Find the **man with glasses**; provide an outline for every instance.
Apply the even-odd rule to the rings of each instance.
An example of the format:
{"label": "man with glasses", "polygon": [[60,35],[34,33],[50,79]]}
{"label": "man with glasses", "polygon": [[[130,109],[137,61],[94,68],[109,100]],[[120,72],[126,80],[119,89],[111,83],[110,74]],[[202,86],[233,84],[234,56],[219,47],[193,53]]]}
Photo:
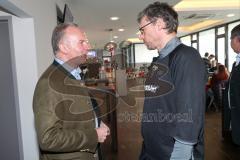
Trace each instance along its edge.
{"label": "man with glasses", "polygon": [[[143,140],[142,151],[140,157],[141,160],[179,160],[200,159],[204,159],[203,152],[203,136],[204,120],[205,98],[206,69],[198,51],[191,47],[182,44],[178,38],[176,37],[178,25],[178,15],[167,3],[154,2],[156,3],[151,4],[141,12],[138,15],[139,30],[140,32],[139,39],[143,41],[149,50],[158,50],[159,55],[155,61],[151,64],[145,83],[145,96],[142,123],[142,132]],[[171,89],[166,93],[163,91],[168,89]]]}
{"label": "man with glasses", "polygon": [[78,160],[82,159],[87,160],[93,160],[100,159],[98,155],[99,147],[99,143],[104,142],[109,132],[109,128],[102,122],[98,118],[97,102],[91,97],[87,88],[82,85],[79,66],[86,61],[86,55],[90,47],[86,35],[76,24],[70,23],[65,23],[57,26],[54,30],[52,36],[52,45],[55,58],[54,61],[41,76],[36,86],[33,101],[33,106],[37,136],[39,144],[41,160]]}

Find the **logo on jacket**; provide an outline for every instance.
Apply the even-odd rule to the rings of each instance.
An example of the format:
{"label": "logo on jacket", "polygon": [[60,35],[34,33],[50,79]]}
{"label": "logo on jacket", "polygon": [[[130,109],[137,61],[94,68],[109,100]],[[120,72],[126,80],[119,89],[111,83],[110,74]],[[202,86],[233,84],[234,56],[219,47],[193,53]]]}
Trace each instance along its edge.
{"label": "logo on jacket", "polygon": [[149,91],[155,93],[156,93],[156,92],[159,87],[160,86],[152,85],[145,85],[144,87],[145,91]]}

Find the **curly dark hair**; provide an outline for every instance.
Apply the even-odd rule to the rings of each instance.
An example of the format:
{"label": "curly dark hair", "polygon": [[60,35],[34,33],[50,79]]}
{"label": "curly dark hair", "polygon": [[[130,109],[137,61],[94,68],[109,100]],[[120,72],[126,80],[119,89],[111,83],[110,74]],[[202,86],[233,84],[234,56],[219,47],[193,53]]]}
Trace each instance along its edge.
{"label": "curly dark hair", "polygon": [[177,34],[177,29],[179,24],[178,19],[178,15],[176,11],[170,6],[166,3],[161,3],[157,1],[149,5],[142,11],[138,14],[138,18],[137,20],[139,24],[144,16],[146,16],[147,17],[149,21],[151,21],[155,22],[159,18],[163,19],[166,25],[166,29],[168,29],[168,33],[176,32]]}

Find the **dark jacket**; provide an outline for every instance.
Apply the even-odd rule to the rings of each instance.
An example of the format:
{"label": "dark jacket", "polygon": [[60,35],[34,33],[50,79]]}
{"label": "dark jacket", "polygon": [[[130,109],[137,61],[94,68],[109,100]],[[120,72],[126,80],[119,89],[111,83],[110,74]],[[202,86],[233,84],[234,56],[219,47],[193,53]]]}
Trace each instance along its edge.
{"label": "dark jacket", "polygon": [[[231,120],[232,136],[233,142],[239,145],[240,145],[240,125],[240,64],[237,66],[236,67],[234,62],[232,69],[229,80],[229,84],[227,86],[227,93],[228,91],[230,86],[230,106],[226,106],[230,108],[231,112]],[[229,102],[226,104],[229,105]],[[229,94],[225,94],[227,95]]]}
{"label": "dark jacket", "polygon": [[194,146],[195,152],[194,150],[195,159],[201,159],[203,156],[203,137],[204,119],[205,97],[205,93],[206,73],[204,64],[198,52],[192,48],[181,44],[173,50],[170,54],[162,59],[158,59],[155,63],[151,65],[152,67],[147,76],[145,84],[145,97],[142,121],[142,133],[144,141],[142,154],[141,154],[140,159],[159,160],[169,160],[174,147],[175,139],[176,138],[180,140],[197,144]]}

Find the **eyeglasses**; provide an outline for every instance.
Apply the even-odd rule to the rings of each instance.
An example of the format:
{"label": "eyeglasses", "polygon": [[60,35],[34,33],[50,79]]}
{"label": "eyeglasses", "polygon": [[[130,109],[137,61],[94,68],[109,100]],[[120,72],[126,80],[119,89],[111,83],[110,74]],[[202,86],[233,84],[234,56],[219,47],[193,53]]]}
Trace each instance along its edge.
{"label": "eyeglasses", "polygon": [[89,41],[87,40],[80,40],[78,41],[82,44],[89,44]]}
{"label": "eyeglasses", "polygon": [[144,32],[144,28],[154,22],[155,21],[150,21],[150,22],[139,28],[140,33],[143,34]]}

